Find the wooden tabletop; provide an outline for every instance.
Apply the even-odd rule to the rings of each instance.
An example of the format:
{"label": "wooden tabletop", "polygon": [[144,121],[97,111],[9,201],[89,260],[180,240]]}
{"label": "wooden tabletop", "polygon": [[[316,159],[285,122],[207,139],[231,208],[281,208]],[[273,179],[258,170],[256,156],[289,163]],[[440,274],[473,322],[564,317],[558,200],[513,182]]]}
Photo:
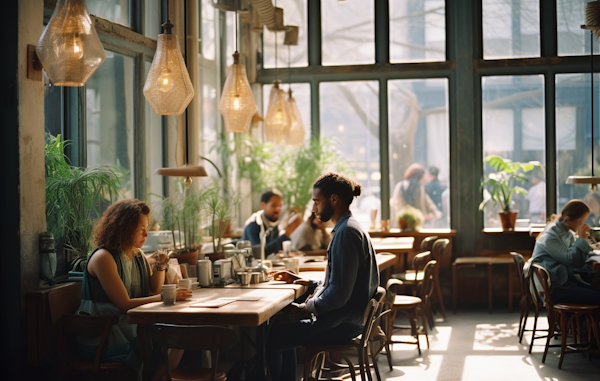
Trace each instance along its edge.
{"label": "wooden tabletop", "polygon": [[288,284],[283,281],[271,281],[267,282],[246,285],[248,286],[243,286],[238,283],[228,285],[223,288],[228,289],[263,289],[267,290],[271,289],[278,289],[293,290],[295,294],[295,298],[297,298],[304,294],[307,290],[307,287],[302,285],[296,284]]}
{"label": "wooden tabletop", "polygon": [[[307,257],[301,257],[300,270],[301,272],[310,271],[325,271],[327,266],[327,261],[313,261],[313,258]],[[396,259],[396,255],[384,254],[376,254],[376,258],[379,269],[380,272],[392,266]],[[308,260],[311,262],[306,262]]]}
{"label": "wooden tabletop", "polygon": [[[149,303],[127,311],[127,321],[132,324],[148,324],[161,323],[191,325],[225,325],[248,326],[259,326],[285,307],[295,299],[295,291],[291,289],[221,288],[201,288],[193,292],[192,300],[178,301],[173,305],[166,305],[161,302]],[[208,308],[190,307],[195,303],[222,298],[234,298],[237,297],[256,297],[261,299],[257,301],[237,301],[218,308]]]}

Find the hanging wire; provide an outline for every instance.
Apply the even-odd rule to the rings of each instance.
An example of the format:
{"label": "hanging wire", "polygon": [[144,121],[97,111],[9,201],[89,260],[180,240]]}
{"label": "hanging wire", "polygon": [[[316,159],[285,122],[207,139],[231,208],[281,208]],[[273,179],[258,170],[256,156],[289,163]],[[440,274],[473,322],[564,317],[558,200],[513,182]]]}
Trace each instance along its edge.
{"label": "hanging wire", "polygon": [[238,1],[240,0],[235,0],[235,12],[234,10],[235,26],[234,36],[235,42],[235,50],[237,53],[239,48],[238,41]]}
{"label": "hanging wire", "polygon": [[594,42],[593,35],[593,31],[590,31],[590,42],[591,40],[590,49],[591,47],[590,54],[590,67],[591,89],[591,147],[591,158],[592,162],[591,169],[591,176],[594,177],[594,160],[595,162],[594,153],[594,94],[594,89],[593,66],[593,40]]}
{"label": "hanging wire", "polygon": [[[278,56],[277,49],[277,33],[275,32],[273,32],[275,41],[275,82],[277,82],[278,78],[278,73],[277,60]],[[274,6],[276,9],[277,5],[277,0],[275,0],[274,2]]]}
{"label": "hanging wire", "polygon": [[291,90],[291,60],[290,45],[288,45],[288,86],[289,84],[288,89]]}

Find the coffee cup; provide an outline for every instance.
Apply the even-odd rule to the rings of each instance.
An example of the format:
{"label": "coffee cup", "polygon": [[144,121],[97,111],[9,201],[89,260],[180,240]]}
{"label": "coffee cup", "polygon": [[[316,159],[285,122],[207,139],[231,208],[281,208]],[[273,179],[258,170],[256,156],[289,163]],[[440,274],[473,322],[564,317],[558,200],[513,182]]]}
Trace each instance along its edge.
{"label": "coffee cup", "polygon": [[176,285],[172,284],[166,284],[162,286],[162,297],[164,304],[169,305],[171,305],[175,303],[176,297]]}
{"label": "coffee cup", "polygon": [[178,287],[181,288],[186,288],[190,290],[191,290],[191,288],[192,280],[188,278],[183,278],[185,279],[180,279],[178,282]]}
{"label": "coffee cup", "polygon": [[284,257],[289,257],[291,250],[291,241],[283,241],[282,244],[283,253]]}

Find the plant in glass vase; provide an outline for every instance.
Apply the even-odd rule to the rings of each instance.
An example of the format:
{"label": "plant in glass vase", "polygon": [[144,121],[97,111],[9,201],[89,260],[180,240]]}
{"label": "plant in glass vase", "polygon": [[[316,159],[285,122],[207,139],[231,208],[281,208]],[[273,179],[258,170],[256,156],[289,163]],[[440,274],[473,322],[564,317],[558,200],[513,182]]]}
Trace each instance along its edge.
{"label": "plant in glass vase", "polygon": [[484,191],[484,198],[478,209],[483,210],[486,205],[491,201],[495,206],[499,204],[502,210],[499,214],[503,230],[514,230],[517,214],[518,213],[510,209],[513,194],[520,194],[527,195],[528,191],[516,184],[529,181],[523,174],[532,170],[537,167],[543,168],[542,164],[537,161],[531,161],[526,163],[518,162],[514,162],[496,155],[489,155],[484,160],[496,171],[491,173],[481,181],[481,186]]}

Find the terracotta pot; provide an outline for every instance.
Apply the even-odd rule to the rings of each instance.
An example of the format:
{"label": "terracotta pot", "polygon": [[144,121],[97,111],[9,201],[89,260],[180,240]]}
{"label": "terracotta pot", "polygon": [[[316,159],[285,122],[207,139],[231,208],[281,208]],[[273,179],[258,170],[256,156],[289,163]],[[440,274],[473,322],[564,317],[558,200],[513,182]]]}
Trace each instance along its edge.
{"label": "terracotta pot", "polygon": [[219,259],[224,259],[225,257],[224,252],[221,252],[217,253],[210,253],[206,254],[206,258],[211,260],[213,262]]}
{"label": "terracotta pot", "polygon": [[186,263],[190,265],[191,266],[196,266],[198,259],[199,252],[198,250],[194,250],[194,251],[182,254],[171,254],[170,258],[174,258],[177,259],[180,264]]}
{"label": "terracotta pot", "polygon": [[404,218],[400,218],[399,221],[399,226],[401,230],[406,230],[408,227],[408,219]]}
{"label": "terracotta pot", "polygon": [[514,230],[518,212],[509,212],[507,213],[499,213],[500,218],[503,230],[506,231],[512,231]]}

